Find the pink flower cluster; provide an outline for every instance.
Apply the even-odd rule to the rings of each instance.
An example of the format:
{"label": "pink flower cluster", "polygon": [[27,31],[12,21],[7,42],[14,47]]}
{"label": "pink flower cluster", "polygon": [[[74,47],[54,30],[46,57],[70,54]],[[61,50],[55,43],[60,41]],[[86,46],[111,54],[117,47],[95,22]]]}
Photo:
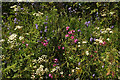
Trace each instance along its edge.
{"label": "pink flower cluster", "polygon": [[49,77],[53,78],[52,74],[49,74]]}
{"label": "pink flower cluster", "polygon": [[[62,47],[58,46],[58,50],[59,49]],[[61,48],[64,49],[64,47]]]}
{"label": "pink flower cluster", "polygon": [[104,46],[106,44],[105,40],[103,43],[101,43],[99,44]]}
{"label": "pink flower cluster", "polygon": [[47,46],[48,43],[47,40],[44,40],[44,42],[40,42],[45,46]]}
{"label": "pink flower cluster", "polygon": [[54,60],[54,63],[57,63],[58,61],[58,59],[56,57]]}
{"label": "pink flower cluster", "polygon": [[67,30],[71,27],[67,26],[66,29]]}
{"label": "pink flower cluster", "polygon": [[[75,30],[72,30],[68,32],[69,33],[65,35],[65,37],[69,37],[70,35],[71,34],[73,35],[69,38],[74,39],[74,35],[73,37]],[[79,39],[75,39],[74,42],[76,43],[78,40]],[[66,29],[67,30],[70,28],[67,26]]]}
{"label": "pink flower cluster", "polygon": [[[26,42],[22,41],[23,44]],[[29,44],[26,44],[26,48],[28,45]]]}
{"label": "pink flower cluster", "polygon": [[[54,63],[58,63],[58,59],[56,57],[54,60]],[[57,66],[55,65],[57,64],[53,64],[53,67]]]}

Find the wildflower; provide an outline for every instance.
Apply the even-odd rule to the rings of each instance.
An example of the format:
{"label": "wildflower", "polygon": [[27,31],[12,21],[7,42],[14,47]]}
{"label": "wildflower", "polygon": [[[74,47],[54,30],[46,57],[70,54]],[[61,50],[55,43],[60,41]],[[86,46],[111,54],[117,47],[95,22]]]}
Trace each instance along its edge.
{"label": "wildflower", "polygon": [[67,30],[71,27],[67,26],[66,29]]}
{"label": "wildflower", "polygon": [[47,45],[48,43],[49,42],[44,43]]}
{"label": "wildflower", "polygon": [[74,42],[76,43],[78,40],[79,39],[75,39]]}
{"label": "wildflower", "polygon": [[71,34],[74,35],[74,33]]}
{"label": "wildflower", "polygon": [[49,78],[50,77],[53,75],[49,74]]}
{"label": "wildflower", "polygon": [[93,51],[96,53],[97,53],[97,51]]}
{"label": "wildflower", "polygon": [[72,30],[72,32],[75,32],[75,30]]}
{"label": "wildflower", "polygon": [[28,46],[28,44],[25,45]]}
{"label": "wildflower", "polygon": [[24,44],[24,41],[21,42]]}
{"label": "wildflower", "polygon": [[16,26],[16,28],[14,30],[23,28],[23,26]]}
{"label": "wildflower", "polygon": [[71,10],[71,7],[69,7],[68,10]]}
{"label": "wildflower", "polygon": [[107,31],[110,31],[112,29],[110,28],[106,28]]}
{"label": "wildflower", "polygon": [[60,46],[58,46],[58,49],[60,49]]}
{"label": "wildflower", "polygon": [[57,65],[55,64],[52,66],[55,67]]}
{"label": "wildflower", "polygon": [[42,36],[39,38],[42,39]]}
{"label": "wildflower", "polygon": [[64,47],[61,48],[64,49]]}
{"label": "wildflower", "polygon": [[19,11],[20,10],[20,6],[16,6],[18,7],[14,8],[14,11]]}
{"label": "wildflower", "polygon": [[80,42],[77,43],[80,44]]}
{"label": "wildflower", "polygon": [[47,22],[44,22],[44,24],[47,24]]}
{"label": "wildflower", "polygon": [[103,41],[101,40],[99,40],[99,43],[103,43]]}
{"label": "wildflower", "polygon": [[69,37],[68,33],[66,36],[65,34],[65,37]]}
{"label": "wildflower", "polygon": [[14,33],[14,35],[13,33],[10,37],[9,35],[9,40],[14,40],[17,36],[17,34]]}
{"label": "wildflower", "polygon": [[6,40],[2,39],[1,38],[0,42],[4,42]]}
{"label": "wildflower", "polygon": [[22,11],[24,8],[21,8]]}
{"label": "wildflower", "polygon": [[47,40],[43,40],[46,42],[47,42]]}
{"label": "wildflower", "polygon": [[90,40],[91,41],[94,39],[91,37]]}
{"label": "wildflower", "polygon": [[20,36],[19,39],[22,40],[25,38],[22,36]]}
{"label": "wildflower", "polygon": [[69,31],[68,34],[72,34],[72,31]]}
{"label": "wildflower", "polygon": [[60,74],[63,74],[63,72],[60,72]]}
{"label": "wildflower", "polygon": [[45,29],[44,32],[47,32],[47,29]]}
{"label": "wildflower", "polygon": [[47,26],[44,27],[47,28]]}
{"label": "wildflower", "polygon": [[107,43],[104,41],[103,44],[103,46]]}
{"label": "wildflower", "polygon": [[57,57],[56,59],[55,57],[54,62],[57,63],[58,61]]}
{"label": "wildflower", "polygon": [[111,26],[111,29],[115,27],[113,26]]}
{"label": "wildflower", "polygon": [[74,36],[71,36],[71,39],[74,39]]}
{"label": "wildflower", "polygon": [[51,31],[54,32],[55,32],[55,30]]}
{"label": "wildflower", "polygon": [[95,75],[96,74],[91,75],[94,77]]}
{"label": "wildflower", "polygon": [[17,17],[16,19],[15,17],[14,22],[17,21]]}
{"label": "wildflower", "polygon": [[87,57],[89,54],[89,52],[87,50],[86,53]]}
{"label": "wildflower", "polygon": [[38,25],[36,23],[35,26],[36,24],[36,29],[38,29]]}
{"label": "wildflower", "polygon": [[80,47],[80,45],[77,46]]}
{"label": "wildflower", "polygon": [[42,31],[39,32],[42,33]]}
{"label": "wildflower", "polygon": [[74,69],[72,69],[72,74],[74,71]]}
{"label": "wildflower", "polygon": [[90,23],[90,21],[87,22],[86,20],[85,25],[87,26],[87,28]]}
{"label": "wildflower", "polygon": [[71,76],[71,74],[68,75]]}
{"label": "wildflower", "polygon": [[109,75],[110,73],[110,71],[107,71],[109,72],[105,75]]}
{"label": "wildflower", "polygon": [[54,67],[51,72],[57,71],[56,70]]}
{"label": "wildflower", "polygon": [[104,65],[101,67],[104,68]]}
{"label": "wildflower", "polygon": [[16,8],[18,6],[16,5],[12,6],[9,8]]}
{"label": "wildflower", "polygon": [[97,38],[94,38],[94,42],[96,39]]}
{"label": "wildflower", "polygon": [[108,41],[111,39],[107,38]]}
{"label": "wildflower", "polygon": [[102,45],[102,43],[99,44]]}
{"label": "wildflower", "polygon": [[53,78],[53,76],[50,77]]}
{"label": "wildflower", "polygon": [[89,56],[92,57],[93,57],[93,55]]}
{"label": "wildflower", "polygon": [[80,62],[77,64],[80,65]]}
{"label": "wildflower", "polygon": [[111,33],[113,33],[113,31],[108,32]]}
{"label": "wildflower", "polygon": [[82,43],[87,43],[87,41],[83,41]]}
{"label": "wildflower", "polygon": [[78,28],[78,32],[81,32],[80,28],[79,30]]}

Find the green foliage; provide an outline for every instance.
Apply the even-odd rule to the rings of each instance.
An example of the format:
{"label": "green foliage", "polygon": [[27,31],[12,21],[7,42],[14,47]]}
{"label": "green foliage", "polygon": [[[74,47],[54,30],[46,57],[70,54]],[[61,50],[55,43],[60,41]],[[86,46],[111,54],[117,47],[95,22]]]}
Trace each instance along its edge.
{"label": "green foliage", "polygon": [[[1,39],[3,51],[2,56],[2,70],[3,74],[2,78],[24,78],[41,79],[45,79],[46,75],[48,78],[46,79],[59,79],[63,80],[68,78],[69,80],[78,78],[83,79],[95,79],[102,78],[100,79],[115,78],[120,78],[118,69],[119,65],[119,56],[118,35],[119,3],[103,3],[97,2],[93,3],[91,2],[87,3],[83,2],[60,3],[50,2],[45,3],[7,3],[9,4],[3,3],[3,10],[2,15],[3,21],[2,20],[3,27],[2,25],[3,42]],[[13,6],[16,8],[9,8]],[[19,7],[15,7],[15,5]]]}

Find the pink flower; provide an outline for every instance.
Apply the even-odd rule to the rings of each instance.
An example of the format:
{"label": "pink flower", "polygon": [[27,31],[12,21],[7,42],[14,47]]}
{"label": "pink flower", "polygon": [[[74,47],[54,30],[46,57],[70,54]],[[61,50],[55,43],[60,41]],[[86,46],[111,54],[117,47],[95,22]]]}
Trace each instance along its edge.
{"label": "pink flower", "polygon": [[47,44],[48,44],[48,42],[44,43]]}
{"label": "pink flower", "polygon": [[75,30],[72,30],[72,32],[75,32]]}
{"label": "pink flower", "polygon": [[74,36],[71,36],[71,39],[74,39]]}
{"label": "pink flower", "polygon": [[65,49],[65,47],[62,47],[62,49]]}
{"label": "pink flower", "polygon": [[78,40],[79,39],[75,39],[74,42],[76,43]]}
{"label": "pink flower", "polygon": [[53,78],[53,76],[50,77]]}
{"label": "pink flower", "polygon": [[97,53],[97,51],[93,51],[96,53]]}
{"label": "pink flower", "polygon": [[24,44],[24,41],[21,42]]}
{"label": "pink flower", "polygon": [[54,62],[57,63],[58,61],[57,57],[56,59],[55,57]]}
{"label": "pink flower", "polygon": [[65,37],[69,37],[68,33],[66,36],[65,34]]}
{"label": "pink flower", "polygon": [[58,61],[58,59],[56,58],[53,60]]}
{"label": "pink flower", "polygon": [[71,34],[74,35],[74,33]]}
{"label": "pink flower", "polygon": [[57,65],[55,64],[52,66],[55,67]]}
{"label": "pink flower", "polygon": [[72,34],[72,31],[69,31],[68,34]]}
{"label": "pink flower", "polygon": [[60,49],[60,46],[58,46],[58,49]]}
{"label": "pink flower", "polygon": [[53,75],[49,74],[49,78],[50,77]]}
{"label": "pink flower", "polygon": [[67,26],[66,29],[67,31],[69,28],[69,26]]}
{"label": "pink flower", "polygon": [[46,45],[46,43],[43,43],[43,45]]}
{"label": "pink flower", "polygon": [[89,56],[92,57],[93,57],[93,55]]}
{"label": "pink flower", "polygon": [[103,46],[107,43],[104,41],[103,44]]}
{"label": "pink flower", "polygon": [[42,42],[41,42],[42,44],[44,43]]}
{"label": "pink flower", "polygon": [[68,75],[71,76],[71,74]]}
{"label": "pink flower", "polygon": [[46,42],[47,42],[47,40],[43,40]]}
{"label": "pink flower", "polygon": [[28,46],[28,44],[25,45]]}
{"label": "pink flower", "polygon": [[99,44],[102,45],[102,43]]}
{"label": "pink flower", "polygon": [[46,46],[46,43],[43,43],[44,46]]}

